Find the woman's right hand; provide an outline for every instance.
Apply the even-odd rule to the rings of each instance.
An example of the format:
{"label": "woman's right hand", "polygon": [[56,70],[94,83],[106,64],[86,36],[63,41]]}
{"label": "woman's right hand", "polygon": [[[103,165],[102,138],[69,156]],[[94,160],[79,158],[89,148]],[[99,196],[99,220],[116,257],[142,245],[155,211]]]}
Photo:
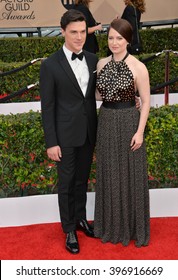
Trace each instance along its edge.
{"label": "woman's right hand", "polygon": [[134,151],[140,148],[143,142],[143,133],[138,133],[137,131],[132,138],[130,146],[131,146],[131,150]]}

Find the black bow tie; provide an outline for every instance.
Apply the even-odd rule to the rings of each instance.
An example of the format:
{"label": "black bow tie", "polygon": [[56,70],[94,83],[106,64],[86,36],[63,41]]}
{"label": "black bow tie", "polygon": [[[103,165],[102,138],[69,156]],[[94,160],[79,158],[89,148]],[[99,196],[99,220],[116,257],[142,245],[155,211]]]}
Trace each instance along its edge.
{"label": "black bow tie", "polygon": [[72,55],[71,59],[74,60],[77,58],[80,60],[82,60],[84,55],[84,53],[82,52],[78,54],[74,53],[72,53]]}

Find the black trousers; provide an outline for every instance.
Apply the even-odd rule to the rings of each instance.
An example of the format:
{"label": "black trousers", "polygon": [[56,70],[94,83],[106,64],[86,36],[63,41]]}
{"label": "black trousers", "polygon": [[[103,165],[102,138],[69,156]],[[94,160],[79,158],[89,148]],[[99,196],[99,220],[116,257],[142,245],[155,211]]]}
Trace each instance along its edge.
{"label": "black trousers", "polygon": [[82,147],[61,147],[62,153],[62,158],[60,162],[57,162],[58,182],[58,196],[59,208],[62,226],[65,233],[69,232],[76,229],[76,222],[81,219],[86,219],[86,206],[87,192],[88,180],[90,172],[93,154],[94,146],[90,144],[88,138]]}

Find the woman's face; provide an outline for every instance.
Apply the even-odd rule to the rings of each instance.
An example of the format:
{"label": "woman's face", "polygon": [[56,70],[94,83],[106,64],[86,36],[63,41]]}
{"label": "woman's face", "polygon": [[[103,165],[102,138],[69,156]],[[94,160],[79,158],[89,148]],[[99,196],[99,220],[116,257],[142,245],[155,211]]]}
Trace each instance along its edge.
{"label": "woman's face", "polygon": [[110,28],[108,36],[108,46],[112,53],[115,54],[124,52],[127,48],[128,43],[125,38],[114,29],[112,28]]}

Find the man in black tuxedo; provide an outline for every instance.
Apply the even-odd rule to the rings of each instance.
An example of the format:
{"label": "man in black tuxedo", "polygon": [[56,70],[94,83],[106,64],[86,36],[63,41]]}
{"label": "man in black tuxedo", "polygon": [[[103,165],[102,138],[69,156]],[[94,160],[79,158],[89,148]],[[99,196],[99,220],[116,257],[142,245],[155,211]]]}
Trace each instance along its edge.
{"label": "man in black tuxedo", "polygon": [[48,157],[57,162],[58,182],[58,196],[60,213],[63,230],[66,235],[66,249],[74,254],[79,253],[79,245],[76,230],[82,230],[88,237],[94,237],[93,229],[86,219],[86,204],[87,186],[95,143],[97,122],[95,94],[96,76],[96,65],[98,60],[96,55],[82,50],[86,37],[86,20],[83,14],[76,10],[70,9],[61,17],[61,23],[62,33],[65,39],[65,42],[62,48],[42,62],[40,72],[40,88],[42,115],[42,120]]}

